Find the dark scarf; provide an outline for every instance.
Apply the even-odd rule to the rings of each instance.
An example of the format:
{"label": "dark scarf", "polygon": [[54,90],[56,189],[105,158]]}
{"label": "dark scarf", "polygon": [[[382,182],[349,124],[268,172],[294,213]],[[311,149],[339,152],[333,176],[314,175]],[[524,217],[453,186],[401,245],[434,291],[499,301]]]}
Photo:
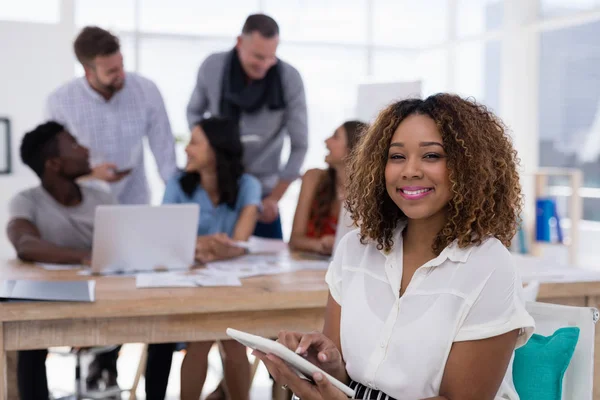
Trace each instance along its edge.
{"label": "dark scarf", "polygon": [[248,83],[247,78],[240,61],[235,48],[228,53],[224,69],[221,92],[220,115],[238,121],[242,112],[249,113],[253,113],[257,111],[265,105],[271,110],[278,110],[285,107],[285,103],[279,65],[279,62],[270,68],[264,78],[260,80],[254,80]]}

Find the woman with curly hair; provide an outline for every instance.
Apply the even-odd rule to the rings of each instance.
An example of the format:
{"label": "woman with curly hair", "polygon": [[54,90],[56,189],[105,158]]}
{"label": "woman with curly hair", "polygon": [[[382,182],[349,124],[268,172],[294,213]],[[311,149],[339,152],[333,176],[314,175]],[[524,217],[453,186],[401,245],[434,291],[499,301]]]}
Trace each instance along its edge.
{"label": "woman with curly hair", "polygon": [[[199,129],[194,130],[190,142],[186,148],[188,159],[185,169],[168,182],[162,204],[196,203],[200,205],[196,258],[202,262],[231,258],[245,254],[245,250],[232,241],[247,241],[256,227],[261,201],[261,187],[257,178],[243,173],[242,158],[242,146],[237,123],[229,119],[209,118],[200,122]],[[221,341],[224,351],[224,376],[230,400],[247,400],[249,396],[250,380],[250,368],[245,347],[234,340]],[[187,344],[186,353],[181,369],[181,399],[199,399],[207,373],[208,363],[207,357],[213,342],[196,342]],[[164,399],[166,391],[173,353],[177,344],[150,344],[148,350],[148,359],[146,371],[146,393],[148,399]]]}
{"label": "woman with curly hair", "polygon": [[[518,399],[508,369],[515,348],[524,344],[533,332],[534,322],[520,299],[521,281],[507,247],[515,232],[521,208],[521,198],[516,153],[502,123],[483,106],[453,95],[437,94],[424,100],[414,99],[400,101],[385,108],[362,138],[351,160],[347,205],[359,229],[347,234],[341,241],[326,276],[330,291],[323,333],[280,332],[279,341],[354,388],[359,399],[462,400]],[[276,356],[258,354],[278,383],[289,386],[302,400],[338,400],[346,397],[320,374],[313,375],[316,385],[300,379]]]}
{"label": "woman with curly hair", "polygon": [[316,169],[308,170],[303,176],[301,189],[296,210],[289,244],[291,249],[318,253],[326,255],[331,255],[333,248],[342,203],[345,198],[346,186],[346,162],[349,154],[358,140],[360,132],[365,126],[363,122],[353,120],[345,122],[335,130],[334,134],[325,141],[326,146],[330,153],[324,159],[329,166],[328,170]]}

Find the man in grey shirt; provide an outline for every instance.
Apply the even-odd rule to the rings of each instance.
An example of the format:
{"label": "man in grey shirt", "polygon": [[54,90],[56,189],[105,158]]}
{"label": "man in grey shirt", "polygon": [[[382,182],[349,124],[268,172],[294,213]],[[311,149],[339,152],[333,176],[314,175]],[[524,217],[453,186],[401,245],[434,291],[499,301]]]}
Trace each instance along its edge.
{"label": "man in grey shirt", "polygon": [[[116,203],[110,193],[77,184],[76,179],[91,173],[88,149],[80,145],[75,138],[56,122],[47,122],[24,136],[20,149],[22,161],[32,169],[41,179],[41,185],[20,192],[9,203],[9,222],[7,228],[7,234],[16,251],[18,257],[25,261],[48,263],[77,264],[88,263],[91,257],[94,218],[96,206]],[[18,374],[18,383],[21,400],[49,399],[45,366],[46,350],[19,351]]]}
{"label": "man in grey shirt", "polygon": [[[307,109],[303,81],[298,71],[293,66],[275,57],[279,41],[279,27],[273,19],[263,14],[255,14],[248,17],[238,38],[235,48],[229,51],[210,55],[199,68],[196,85],[187,108],[187,118],[191,130],[195,129],[205,114],[226,117],[239,121],[242,142],[244,146],[244,165],[247,172],[257,177],[262,185],[263,201],[262,214],[254,234],[265,237],[282,238],[281,225],[279,218],[277,204],[291,183],[298,177],[307,149]],[[290,137],[291,153],[285,165],[281,168],[281,155],[285,134]]]}

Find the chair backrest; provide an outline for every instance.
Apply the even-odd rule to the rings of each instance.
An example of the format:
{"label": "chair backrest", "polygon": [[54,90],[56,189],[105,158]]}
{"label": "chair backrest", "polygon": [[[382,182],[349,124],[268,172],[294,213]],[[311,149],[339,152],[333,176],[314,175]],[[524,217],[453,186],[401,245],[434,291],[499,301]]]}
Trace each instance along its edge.
{"label": "chair backrest", "polygon": [[592,400],[593,394],[593,388],[594,372],[593,368],[594,360],[595,324],[599,317],[598,309],[587,307],[576,307],[542,303],[531,302],[526,305],[527,312],[534,318],[536,325],[535,333],[546,336],[552,335],[559,328],[570,326],[579,327],[580,331],[579,339],[569,366],[566,372],[563,382],[563,400]]}
{"label": "chair backrest", "polygon": [[530,302],[534,302],[536,301],[539,290],[540,285],[538,281],[533,281],[526,284],[528,285],[523,288],[522,294],[523,298],[523,301],[527,303]]}
{"label": "chair backrest", "polygon": [[338,217],[338,224],[336,229],[336,233],[334,243],[334,253],[338,244],[342,237],[352,230],[356,229],[356,226],[353,221],[346,207],[342,205]]}

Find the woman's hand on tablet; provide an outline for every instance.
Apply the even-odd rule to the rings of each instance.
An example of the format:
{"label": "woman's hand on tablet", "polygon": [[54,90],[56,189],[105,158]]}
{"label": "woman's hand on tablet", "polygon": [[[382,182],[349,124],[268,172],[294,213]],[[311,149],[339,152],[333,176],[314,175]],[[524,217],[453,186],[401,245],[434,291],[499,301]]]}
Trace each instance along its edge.
{"label": "woman's hand on tablet", "polygon": [[261,359],[277,384],[288,387],[294,393],[303,400],[347,400],[348,398],[343,392],[338,389],[321,373],[314,373],[312,378],[316,383],[312,383],[304,379],[300,378],[285,362],[278,357],[272,354],[266,355],[259,351],[255,350],[252,354]]}
{"label": "woman's hand on tablet", "polygon": [[345,365],[341,353],[332,340],[331,340],[321,332],[303,333],[298,332],[280,331],[277,341],[309,361],[340,381],[346,383],[348,382],[348,377],[345,369]]}

